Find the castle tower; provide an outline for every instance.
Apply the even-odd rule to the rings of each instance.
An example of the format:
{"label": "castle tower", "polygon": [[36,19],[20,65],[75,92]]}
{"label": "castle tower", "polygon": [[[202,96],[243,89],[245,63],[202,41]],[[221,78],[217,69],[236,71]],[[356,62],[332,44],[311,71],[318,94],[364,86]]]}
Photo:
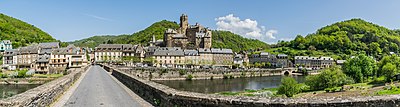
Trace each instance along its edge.
{"label": "castle tower", "polygon": [[180,17],[180,31],[181,29],[180,33],[185,34],[186,34],[186,30],[188,29],[188,24],[189,26],[188,21],[188,16],[184,14],[183,13]]}
{"label": "castle tower", "polygon": [[204,38],[203,37],[204,45],[203,47],[206,48],[212,48],[212,31],[207,28],[206,27],[205,33],[206,31],[206,34]]}

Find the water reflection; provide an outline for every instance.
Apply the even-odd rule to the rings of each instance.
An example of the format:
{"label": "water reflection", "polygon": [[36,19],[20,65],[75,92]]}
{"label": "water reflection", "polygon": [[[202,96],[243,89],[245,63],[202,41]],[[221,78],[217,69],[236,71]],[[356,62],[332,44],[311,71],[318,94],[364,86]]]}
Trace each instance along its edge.
{"label": "water reflection", "polygon": [[2,84],[1,86],[0,84],[0,99],[2,99],[13,96],[20,93],[24,92],[28,90],[36,87],[40,85],[35,84],[23,85],[6,85]]}
{"label": "water reflection", "polygon": [[[281,83],[280,84],[282,76],[267,76],[263,77],[257,77],[245,78],[225,79],[203,80],[194,80],[190,81],[182,80],[174,80],[158,81],[154,81],[163,84],[175,89],[180,90],[196,92],[205,93],[214,93],[226,91],[242,91],[246,89],[251,89],[256,90],[264,88],[273,88],[278,87]],[[305,81],[305,76],[293,76],[297,81],[301,83]]]}

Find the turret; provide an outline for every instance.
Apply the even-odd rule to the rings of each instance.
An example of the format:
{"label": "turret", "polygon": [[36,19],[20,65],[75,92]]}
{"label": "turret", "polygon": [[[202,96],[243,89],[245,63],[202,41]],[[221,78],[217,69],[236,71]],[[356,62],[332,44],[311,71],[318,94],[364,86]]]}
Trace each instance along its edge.
{"label": "turret", "polygon": [[182,34],[186,34],[186,30],[188,29],[188,24],[189,26],[188,21],[188,16],[184,14],[183,13],[180,17],[180,24],[181,32]]}

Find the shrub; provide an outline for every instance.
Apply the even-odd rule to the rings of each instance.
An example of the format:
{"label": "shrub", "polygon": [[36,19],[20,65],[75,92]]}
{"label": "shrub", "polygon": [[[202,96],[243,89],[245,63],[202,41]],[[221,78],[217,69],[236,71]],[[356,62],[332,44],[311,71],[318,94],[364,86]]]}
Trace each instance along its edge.
{"label": "shrub", "polygon": [[192,80],[193,78],[193,77],[190,73],[186,78],[186,80]]}
{"label": "shrub", "polygon": [[325,70],[323,70],[320,74],[311,76],[307,76],[306,79],[305,84],[309,86],[311,90],[322,90],[326,88],[331,88],[341,86],[348,84],[354,83],[353,79],[350,79],[352,78],[346,76],[338,67],[332,67],[332,68]]}
{"label": "shrub", "polygon": [[287,96],[287,97],[291,97],[300,92],[301,92],[300,86],[299,85],[295,79],[290,77],[286,77],[281,80],[282,84],[279,86],[277,94],[283,94]]}
{"label": "shrub", "polygon": [[185,70],[179,70],[179,74],[182,75],[184,75],[188,72]]}
{"label": "shrub", "polygon": [[18,73],[17,78],[24,78],[25,77],[28,70],[24,69],[22,70],[17,71]]}

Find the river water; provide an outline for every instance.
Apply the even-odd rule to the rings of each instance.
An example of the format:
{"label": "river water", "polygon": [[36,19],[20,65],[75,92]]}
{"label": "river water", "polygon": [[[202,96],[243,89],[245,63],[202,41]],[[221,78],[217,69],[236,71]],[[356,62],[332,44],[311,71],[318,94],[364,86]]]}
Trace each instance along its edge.
{"label": "river water", "polygon": [[26,91],[28,90],[36,87],[40,85],[34,84],[27,84],[29,85],[24,84],[12,85],[7,85],[1,84],[0,87],[0,99],[2,99],[13,96]]}
{"label": "river water", "polygon": [[[195,92],[204,93],[213,93],[229,91],[244,91],[245,89],[249,89],[256,90],[264,88],[274,88],[278,87],[281,83],[281,79],[285,76],[266,76],[262,77],[251,77],[243,78],[225,79],[203,80],[193,80],[189,81],[185,80],[171,80],[155,81],[155,82],[163,84],[175,89],[179,90]],[[300,83],[301,83],[305,81],[305,76],[292,76]]]}

